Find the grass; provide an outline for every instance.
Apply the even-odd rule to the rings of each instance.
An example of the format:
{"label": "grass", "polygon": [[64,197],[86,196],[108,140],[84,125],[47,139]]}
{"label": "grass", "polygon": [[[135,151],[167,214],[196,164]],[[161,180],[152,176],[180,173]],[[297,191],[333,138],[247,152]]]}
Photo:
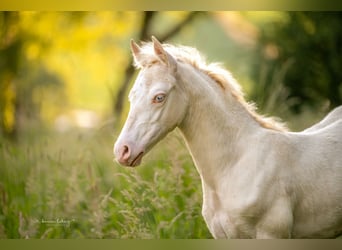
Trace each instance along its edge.
{"label": "grass", "polygon": [[145,159],[143,165],[135,169],[125,168],[113,162],[112,148],[114,141],[113,130],[109,128],[95,131],[72,131],[61,135],[45,131],[30,132],[20,139],[20,144],[1,140],[0,148],[0,238],[155,238],[211,238],[201,214],[202,193],[199,177],[187,152],[178,134],[174,133],[160,143]]}

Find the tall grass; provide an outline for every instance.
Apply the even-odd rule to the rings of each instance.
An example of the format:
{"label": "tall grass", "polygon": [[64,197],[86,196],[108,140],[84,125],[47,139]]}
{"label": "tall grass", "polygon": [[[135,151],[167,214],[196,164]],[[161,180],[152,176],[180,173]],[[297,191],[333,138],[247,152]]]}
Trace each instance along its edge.
{"label": "tall grass", "polygon": [[0,238],[211,238],[201,215],[202,192],[199,177],[187,152],[177,133],[170,135],[155,148],[146,158],[143,165],[134,169],[124,168],[113,162],[112,146],[115,139],[111,128],[94,131],[73,131],[63,134],[57,134],[44,131],[37,131],[29,133],[20,139],[20,144],[2,140],[0,146]]}

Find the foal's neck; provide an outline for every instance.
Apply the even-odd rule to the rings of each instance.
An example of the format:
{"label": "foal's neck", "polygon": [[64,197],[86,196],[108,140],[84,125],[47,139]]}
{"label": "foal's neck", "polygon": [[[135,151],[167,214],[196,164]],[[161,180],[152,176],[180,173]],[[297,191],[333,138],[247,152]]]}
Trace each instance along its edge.
{"label": "foal's neck", "polygon": [[223,89],[209,77],[199,72],[187,74],[182,77],[183,86],[188,86],[187,93],[189,93],[189,105],[188,112],[182,123],[179,127],[184,136],[197,168],[203,180],[209,185],[215,183],[215,176],[221,173],[223,169],[227,169],[236,161],[243,150],[243,146],[253,134],[261,129],[260,125],[256,122],[245,108],[234,96]]}

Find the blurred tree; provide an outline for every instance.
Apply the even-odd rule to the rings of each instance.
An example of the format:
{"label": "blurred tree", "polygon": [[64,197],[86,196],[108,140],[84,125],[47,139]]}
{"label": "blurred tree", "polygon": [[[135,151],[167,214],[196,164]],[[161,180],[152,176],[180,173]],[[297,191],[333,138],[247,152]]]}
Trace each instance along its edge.
{"label": "blurred tree", "polygon": [[27,123],[28,119],[39,121],[40,103],[34,93],[38,90],[41,90],[51,86],[61,86],[61,81],[57,75],[49,71],[41,61],[36,58],[39,50],[44,51],[48,46],[43,44],[41,38],[36,36],[31,32],[22,28],[21,12],[0,12],[0,118],[0,135],[7,137],[14,140],[18,138],[18,134]]}
{"label": "blurred tree", "polygon": [[274,23],[261,27],[261,33],[258,47],[255,59],[253,77],[258,83],[252,92],[252,98],[260,101],[261,105],[266,105],[263,101],[261,96],[271,96],[274,90],[276,85],[283,84],[287,91],[287,97],[292,110],[299,113],[304,105],[316,108],[328,102],[331,108],[342,104],[342,12],[288,12],[288,21]]}
{"label": "blurred tree", "polygon": [[0,12],[0,118],[0,133],[13,139],[17,136],[17,121],[16,110],[18,106],[15,82],[15,77],[18,71],[19,65],[20,53],[23,41],[22,38],[18,32],[18,25],[19,15],[15,12]]}

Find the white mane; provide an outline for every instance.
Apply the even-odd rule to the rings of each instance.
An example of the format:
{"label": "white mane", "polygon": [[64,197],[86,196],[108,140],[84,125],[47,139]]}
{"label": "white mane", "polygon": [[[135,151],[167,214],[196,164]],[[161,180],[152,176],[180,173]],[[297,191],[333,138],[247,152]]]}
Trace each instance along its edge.
{"label": "white mane", "polygon": [[[220,86],[224,91],[228,91],[236,98],[238,102],[242,104],[250,114],[262,127],[280,131],[286,131],[287,129],[286,125],[277,121],[273,118],[269,117],[265,117],[256,113],[256,107],[254,103],[248,103],[245,99],[241,87],[229,71],[223,68],[220,63],[212,63],[208,64],[205,59],[197,49],[186,46],[175,46],[168,44],[163,44],[163,48],[178,61],[190,64],[196,69],[206,74]],[[135,60],[135,66],[138,68],[148,67],[160,61],[154,52],[153,47],[153,42],[148,43],[143,43],[140,54],[139,61]]]}

